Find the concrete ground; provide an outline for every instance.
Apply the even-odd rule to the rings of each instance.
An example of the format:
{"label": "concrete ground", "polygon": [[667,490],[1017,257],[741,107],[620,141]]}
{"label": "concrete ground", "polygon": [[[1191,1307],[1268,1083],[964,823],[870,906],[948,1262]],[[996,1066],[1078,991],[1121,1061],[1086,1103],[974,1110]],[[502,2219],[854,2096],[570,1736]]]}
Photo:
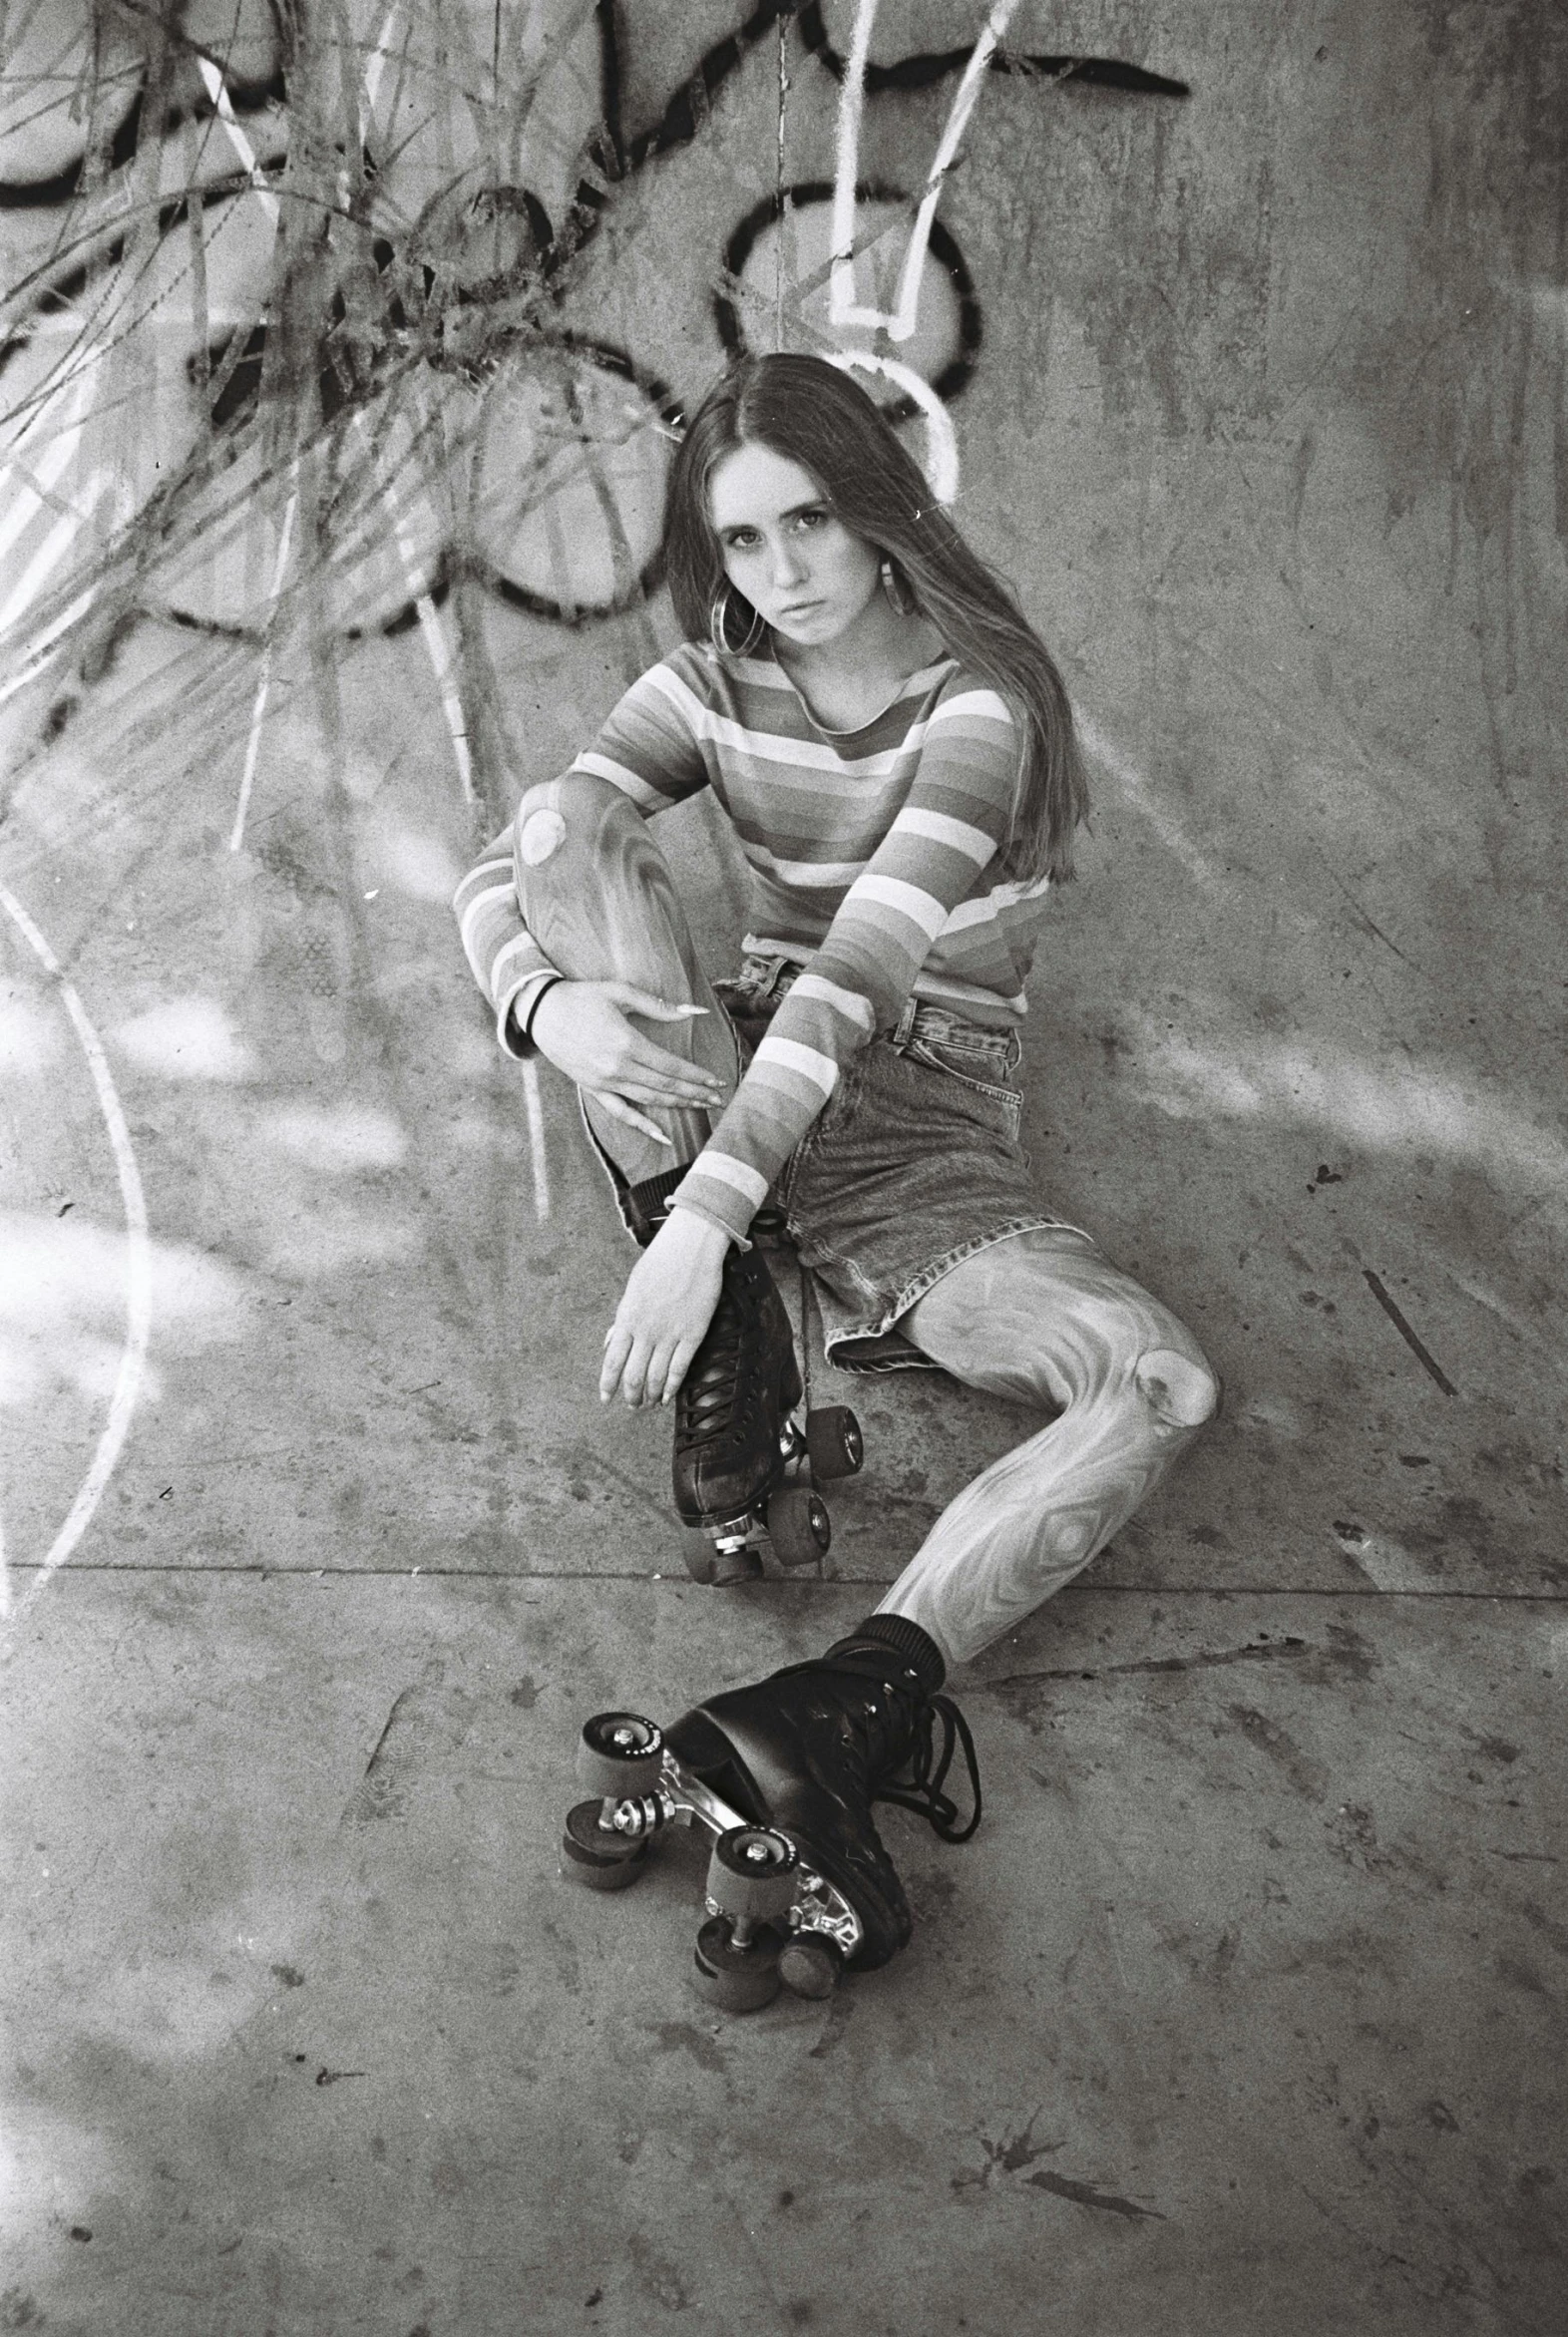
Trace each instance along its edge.
{"label": "concrete ground", "polygon": [[[1081,90],[1042,131],[1038,86],[996,78],[946,203],[985,311],[979,369],[956,403],[966,527],[1014,578],[1062,657],[1092,752],[1097,821],[1031,984],[1026,1134],[1043,1190],[1194,1324],[1227,1382],[1220,1422],[1083,1580],[952,1683],[976,1731],[987,1809],[975,1841],[951,1850],[897,1810],[886,1830],[918,1914],[910,1951],[833,1999],[722,2020],[687,1985],[702,1868],[683,1840],[625,1897],[575,1892],[555,1868],[581,1719],[619,1703],[669,1719],[697,1695],[810,1653],[873,1606],[953,1491],[1027,1425],[1007,1407],[926,1379],[840,1385],[866,1422],[866,1474],[836,1491],[829,1579],[694,1587],[665,1494],[668,1421],[600,1412],[592,1378],[627,1255],[565,1093],[500,1058],[444,904],[474,845],[670,633],[667,608],[569,629],[464,585],[454,593],[483,802],[466,805],[420,633],[278,640],[243,840],[229,849],[261,656],[256,644],[142,615],[86,673],[75,657],[5,703],[0,929],[6,2070],[0,2329],[168,2337],[494,2337],[579,2330],[1088,2337],[1547,2337],[1564,2327],[1564,1719],[1562,903],[1563,27],[1551,9],[1322,6],[1079,13],[1055,34],[1189,79],[1179,114]],[[718,361],[705,290],[728,224],[769,182],[773,58],[720,90],[706,132],[631,186],[568,291],[568,311],[690,395]],[[715,965],[736,933],[735,873],[702,813],[681,811],[665,835]],[[794,57],[791,175],[831,169],[831,113]],[[891,94],[872,128],[889,155],[928,152],[935,100]]]}

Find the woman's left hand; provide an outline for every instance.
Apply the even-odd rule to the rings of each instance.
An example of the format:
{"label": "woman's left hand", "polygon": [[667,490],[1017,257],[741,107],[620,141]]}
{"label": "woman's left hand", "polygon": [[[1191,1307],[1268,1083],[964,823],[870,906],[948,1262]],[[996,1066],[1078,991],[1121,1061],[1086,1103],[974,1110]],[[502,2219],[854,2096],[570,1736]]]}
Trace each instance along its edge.
{"label": "woman's left hand", "polygon": [[671,1401],[709,1325],[717,1305],[729,1236],[720,1226],[690,1210],[674,1208],[630,1274],[606,1342],[599,1383],[601,1402],[619,1392],[632,1407]]}

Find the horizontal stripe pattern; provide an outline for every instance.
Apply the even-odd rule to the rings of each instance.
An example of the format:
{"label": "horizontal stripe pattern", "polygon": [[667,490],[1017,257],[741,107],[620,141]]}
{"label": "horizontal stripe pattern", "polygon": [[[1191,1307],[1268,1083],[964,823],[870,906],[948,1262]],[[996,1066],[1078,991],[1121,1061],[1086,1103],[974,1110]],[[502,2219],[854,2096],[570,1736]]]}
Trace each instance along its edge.
{"label": "horizontal stripe pattern", "polygon": [[[705,644],[687,643],[638,678],[572,768],[610,781],[647,815],[710,785],[727,815],[752,877],[749,946],[781,954],[804,968],[678,1196],[741,1235],[794,1147],[834,1092],[844,1066],[876,1030],[891,1028],[911,993],[941,999],[995,1027],[1020,1017],[1047,886],[995,880],[1010,821],[1020,746],[1004,699],[950,657],[908,678],[887,708],[856,732],[828,735],[813,721],[796,687],[770,657],[720,658]],[[509,1005],[538,985],[550,965],[523,928],[512,878],[510,828],[465,878],[455,901],[470,966],[495,1007],[505,1044]]]}

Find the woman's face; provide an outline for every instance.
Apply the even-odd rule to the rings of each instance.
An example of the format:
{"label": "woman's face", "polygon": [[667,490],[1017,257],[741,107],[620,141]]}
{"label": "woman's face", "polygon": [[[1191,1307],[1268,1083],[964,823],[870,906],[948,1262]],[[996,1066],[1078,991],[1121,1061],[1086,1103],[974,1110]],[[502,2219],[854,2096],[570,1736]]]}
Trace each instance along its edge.
{"label": "woman's face", "polygon": [[720,460],[709,477],[709,514],[729,580],[773,629],[801,646],[823,646],[838,639],[865,613],[879,587],[880,554],[833,516],[809,472],[760,444],[744,444]]}

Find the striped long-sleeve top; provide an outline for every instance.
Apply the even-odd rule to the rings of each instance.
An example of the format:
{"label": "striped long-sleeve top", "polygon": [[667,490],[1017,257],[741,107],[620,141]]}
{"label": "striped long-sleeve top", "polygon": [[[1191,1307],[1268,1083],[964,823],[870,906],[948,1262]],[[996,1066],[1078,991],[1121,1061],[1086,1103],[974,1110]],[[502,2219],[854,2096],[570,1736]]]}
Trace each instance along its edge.
{"label": "striped long-sleeve top", "polygon": [[[802,967],[739,1086],[674,1196],[742,1237],[793,1148],[831,1098],[844,1066],[874,1033],[893,1028],[911,991],[995,1027],[1019,1019],[1047,883],[1004,881],[1000,874],[1019,753],[1018,733],[1003,698],[950,656],[908,677],[890,705],[861,729],[829,734],[812,720],[798,691],[772,657],[721,657],[705,644],[686,643],[637,679],[572,768],[609,780],[646,816],[710,785],[727,815],[752,873],[747,951],[781,955]],[[556,972],[521,921],[509,827],[462,882],[454,903],[471,969],[495,1009],[501,1043],[518,1052],[509,1020]]]}

